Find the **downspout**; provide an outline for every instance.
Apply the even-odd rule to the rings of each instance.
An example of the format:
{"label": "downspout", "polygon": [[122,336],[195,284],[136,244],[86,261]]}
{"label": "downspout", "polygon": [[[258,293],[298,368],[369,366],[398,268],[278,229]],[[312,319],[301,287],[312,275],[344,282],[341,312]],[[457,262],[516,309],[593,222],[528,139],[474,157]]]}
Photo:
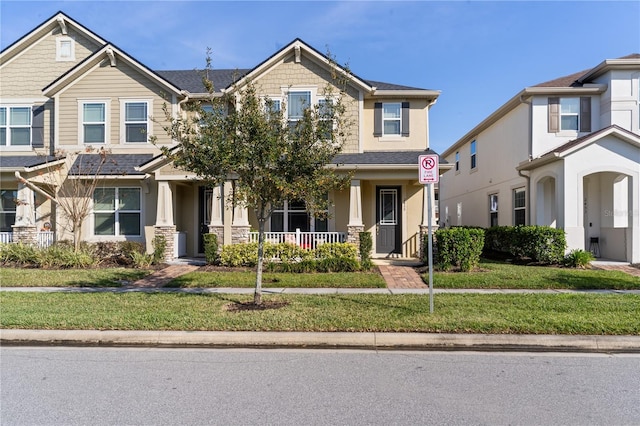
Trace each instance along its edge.
{"label": "downspout", "polygon": [[[520,99],[521,103],[529,105],[528,133],[528,160],[531,161],[533,157],[532,156],[533,134],[532,136],[533,126],[533,108],[531,100],[525,100],[525,96],[521,94]],[[526,224],[531,226],[531,212],[532,208],[531,201],[531,179],[530,174],[523,174],[522,170],[518,170],[518,175],[526,179],[526,197],[527,197],[526,201],[527,205],[526,212]]]}
{"label": "downspout", "polygon": [[34,184],[30,182],[26,179],[22,177],[19,171],[15,171],[14,175],[18,181],[31,189],[59,205],[59,201],[54,197],[49,194],[45,191],[38,187]]}

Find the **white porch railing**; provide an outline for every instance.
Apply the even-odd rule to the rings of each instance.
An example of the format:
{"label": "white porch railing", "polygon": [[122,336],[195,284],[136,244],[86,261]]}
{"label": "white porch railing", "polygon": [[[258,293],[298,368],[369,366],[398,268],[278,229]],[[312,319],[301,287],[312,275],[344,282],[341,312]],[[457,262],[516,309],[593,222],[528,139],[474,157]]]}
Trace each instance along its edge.
{"label": "white porch railing", "polygon": [[[55,236],[53,231],[42,231],[37,233],[37,243],[39,247],[45,248],[51,246],[55,240]],[[0,232],[0,243],[10,243],[14,242],[13,232]]]}
{"label": "white porch railing", "polygon": [[11,232],[0,232],[0,243],[9,243],[13,242],[13,233]]}
{"label": "white porch railing", "polygon": [[[276,244],[285,242],[295,244],[306,250],[313,250],[322,244],[329,243],[342,243],[346,241],[346,233],[340,232],[301,232],[299,229],[294,232],[265,232],[265,241]],[[258,242],[258,232],[249,232],[249,242]]]}

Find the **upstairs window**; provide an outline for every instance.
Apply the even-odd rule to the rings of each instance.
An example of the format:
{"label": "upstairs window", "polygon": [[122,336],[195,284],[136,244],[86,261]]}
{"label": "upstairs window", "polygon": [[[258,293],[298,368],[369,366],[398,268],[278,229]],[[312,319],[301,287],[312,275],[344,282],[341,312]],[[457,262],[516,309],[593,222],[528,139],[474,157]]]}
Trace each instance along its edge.
{"label": "upstairs window", "polygon": [[331,138],[331,134],[333,129],[333,125],[334,123],[332,118],[333,114],[333,101],[330,99],[318,99],[318,110],[319,120],[318,122],[319,130],[322,135],[323,139],[327,140]]}
{"label": "upstairs window", "polygon": [[290,91],[288,95],[287,103],[286,107],[287,111],[287,118],[289,127],[293,129],[297,124],[297,122],[303,118],[304,110],[311,106],[311,91]]}
{"label": "upstairs window", "polygon": [[476,142],[475,140],[470,143],[470,159],[471,169],[475,169],[477,165],[477,154],[476,150],[477,150]]}
{"label": "upstairs window", "polygon": [[147,101],[128,101],[124,103],[124,128],[125,142],[130,143],[146,143],[148,139],[149,128],[148,115],[149,106]]}
{"label": "upstairs window", "polygon": [[86,144],[102,144],[106,143],[106,104],[102,102],[87,102],[82,104],[82,141]]}
{"label": "upstairs window", "polygon": [[456,152],[455,155],[455,171],[458,172],[459,170],[459,164],[460,156],[459,152]]}
{"label": "upstairs window", "polygon": [[578,132],[591,132],[591,97],[574,97],[566,98],[552,97],[548,99],[548,130],[551,134],[563,131]]}
{"label": "upstairs window", "polygon": [[31,126],[32,110],[30,106],[9,106],[5,107],[0,107],[0,146],[31,146]]}
{"label": "upstairs window", "polygon": [[409,114],[410,106],[409,102],[399,102],[383,103],[379,102],[374,104],[374,137],[396,137],[400,136],[405,137],[409,136]]}

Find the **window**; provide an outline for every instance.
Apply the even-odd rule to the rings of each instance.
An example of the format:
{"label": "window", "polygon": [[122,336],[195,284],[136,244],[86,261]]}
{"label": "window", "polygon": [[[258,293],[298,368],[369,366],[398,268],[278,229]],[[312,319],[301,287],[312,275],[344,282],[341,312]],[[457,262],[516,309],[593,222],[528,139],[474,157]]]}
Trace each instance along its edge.
{"label": "window", "polygon": [[319,120],[318,122],[319,130],[322,135],[323,139],[327,140],[331,138],[333,127],[333,101],[330,99],[318,99],[318,110]]}
{"label": "window", "polygon": [[0,107],[0,146],[27,146],[31,145],[31,121],[32,111],[30,106],[8,106],[4,107]]}
{"label": "window", "polygon": [[104,144],[106,141],[106,104],[101,102],[87,102],[82,104],[82,142],[86,144]]}
{"label": "window", "polygon": [[141,195],[140,188],[97,188],[94,192],[94,235],[99,236],[137,236],[141,235]]}
{"label": "window", "polygon": [[579,107],[580,107],[578,98],[561,98],[560,101],[560,130],[578,130],[579,116]]}
{"label": "window", "polygon": [[275,209],[271,217],[271,223],[270,228],[271,232],[295,232],[297,228],[302,232],[324,232],[328,231],[328,225],[326,217],[313,217],[306,209],[305,201],[300,200],[285,201],[283,205]]}
{"label": "window", "polygon": [[459,163],[460,157],[459,152],[456,152],[455,155],[455,171],[458,172],[459,170]]}
{"label": "window", "polygon": [[383,103],[383,135],[387,136],[390,135],[401,135],[401,103]]}
{"label": "window", "polygon": [[555,133],[562,131],[581,132],[591,132],[591,97],[569,98],[550,97],[548,100],[548,132]]}
{"label": "window", "polygon": [[287,108],[287,118],[289,127],[293,129],[297,124],[298,121],[303,118],[304,110],[311,106],[311,91],[292,91],[288,93]]}
{"label": "window", "polygon": [[470,157],[471,169],[475,169],[477,164],[476,161],[476,150],[477,150],[476,146],[476,142],[475,140],[471,142],[470,147]]}
{"label": "window", "polygon": [[518,188],[513,191],[514,207],[514,226],[525,225],[526,219],[526,194],[524,188]]}
{"label": "window", "polygon": [[491,194],[490,196],[489,194],[490,218],[490,227],[498,226],[498,194]]}
{"label": "window", "polygon": [[148,115],[149,106],[147,101],[126,101],[124,104],[124,130],[125,142],[130,143],[146,143],[148,139],[149,128]]}
{"label": "window", "polygon": [[56,37],[56,61],[75,61],[75,44],[73,39],[69,37]]}
{"label": "window", "polygon": [[0,190],[0,232],[12,232],[12,227],[15,223],[16,215],[16,210],[17,190]]}

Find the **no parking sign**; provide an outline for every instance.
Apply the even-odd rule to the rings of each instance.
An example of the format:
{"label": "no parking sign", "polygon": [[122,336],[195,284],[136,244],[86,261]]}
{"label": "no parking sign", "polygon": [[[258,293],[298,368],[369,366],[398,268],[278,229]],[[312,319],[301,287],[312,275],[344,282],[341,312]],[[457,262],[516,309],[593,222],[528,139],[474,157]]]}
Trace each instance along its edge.
{"label": "no parking sign", "polygon": [[419,158],[419,181],[421,184],[436,183],[439,181],[439,168],[438,155],[420,155]]}

